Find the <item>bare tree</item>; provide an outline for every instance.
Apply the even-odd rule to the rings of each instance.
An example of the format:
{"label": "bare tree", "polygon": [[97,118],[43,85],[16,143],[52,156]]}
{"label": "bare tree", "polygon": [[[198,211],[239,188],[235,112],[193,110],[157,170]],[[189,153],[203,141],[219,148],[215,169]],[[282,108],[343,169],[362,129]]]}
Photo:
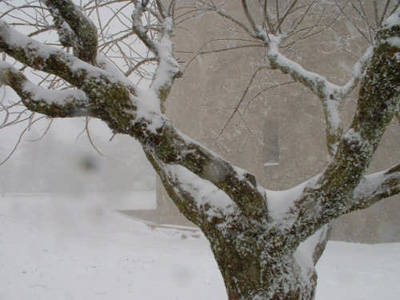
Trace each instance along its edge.
{"label": "bare tree", "polygon": [[[14,90],[22,100],[19,104],[2,99],[2,108],[5,118],[2,127],[25,121],[29,124],[44,116],[51,118],[91,117],[103,120],[115,134],[126,134],[138,140],[170,196],[184,216],[197,225],[208,239],[225,282],[229,299],[313,299],[317,280],[315,266],[325,247],[331,221],[352,211],[366,208],[380,200],[400,192],[400,164],[379,173],[364,175],[387,126],[399,111],[400,87],[400,13],[398,1],[369,1],[375,18],[367,19],[367,6],[364,1],[261,1],[237,1],[242,7],[244,19],[233,16],[225,8],[227,1],[216,2],[212,1],[179,1],[143,0],[139,1],[107,0],[81,1],[80,7],[70,0],[26,1],[21,6],[12,1],[3,1],[2,6],[6,8],[0,21],[0,49],[6,59],[0,63],[0,82]],[[232,23],[265,51],[263,64],[280,71],[308,88],[321,100],[326,124],[326,143],[331,160],[324,171],[289,191],[272,192],[260,186],[253,175],[238,168],[198,143],[180,133],[163,114],[163,104],[168,98],[175,79],[183,75],[179,64],[174,57],[172,38],[175,23],[180,25],[187,18],[204,13],[213,13]],[[339,16],[349,18],[347,7],[357,12],[354,25],[370,46],[354,67],[353,76],[342,86],[333,83],[321,75],[307,70],[284,54],[283,50],[325,28]],[[339,109],[345,100],[359,86],[356,111],[349,127],[344,130]],[[58,33],[58,42],[32,39],[37,35],[53,30]],[[36,29],[26,35],[13,27],[31,25]],[[34,14],[19,15],[14,13],[24,8],[34,10]],[[101,17],[101,8],[109,9],[110,16],[108,21]],[[115,31],[108,29],[113,20],[121,24]],[[150,85],[142,80],[143,76],[150,79]],[[338,14],[329,12],[333,6]],[[279,214],[273,208],[280,205]],[[113,62],[115,51],[119,56]]]}

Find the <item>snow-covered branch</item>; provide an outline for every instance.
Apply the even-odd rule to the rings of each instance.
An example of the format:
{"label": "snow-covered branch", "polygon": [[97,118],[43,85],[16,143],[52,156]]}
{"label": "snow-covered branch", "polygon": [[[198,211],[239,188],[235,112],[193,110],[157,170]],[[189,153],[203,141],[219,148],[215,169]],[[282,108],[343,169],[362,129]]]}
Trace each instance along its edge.
{"label": "snow-covered branch", "polygon": [[[226,193],[207,180],[202,179],[185,168],[178,165],[168,165],[164,167],[168,175],[169,180],[173,182],[173,186],[180,191],[180,194],[189,195],[192,199],[191,205],[195,205],[195,211],[201,212],[195,217],[203,216],[207,218],[208,222],[194,222],[200,227],[206,223],[212,223],[216,225],[219,223],[224,222],[227,216],[232,215],[236,212],[237,208],[236,204],[228,197]],[[187,205],[183,205],[182,210],[187,210]],[[182,197],[184,200],[188,196]]]}
{"label": "snow-covered branch", "polygon": [[[321,75],[307,70],[297,63],[283,55],[279,50],[279,46],[284,36],[275,36],[264,32],[259,34],[262,37],[268,48],[267,57],[272,67],[278,69],[282,72],[289,75],[295,80],[301,83],[310,89],[313,93],[317,95],[322,102],[324,112],[326,127],[326,137],[328,149],[330,156],[334,155],[336,151],[337,145],[342,135],[342,123],[339,110],[345,96],[342,92],[343,88],[332,83]],[[347,86],[347,90],[350,92],[351,88]],[[352,88],[355,84],[351,84]]]}
{"label": "snow-covered branch", "polygon": [[355,64],[353,68],[352,77],[347,83],[342,86],[337,85],[329,81],[328,79],[321,75],[307,70],[298,63],[288,58],[279,51],[279,46],[285,36],[274,36],[265,32],[260,35],[268,47],[267,56],[272,67],[278,69],[284,73],[291,75],[292,78],[310,89],[314,94],[318,96],[322,103],[324,112],[326,128],[326,136],[328,151],[330,158],[334,156],[343,133],[343,126],[340,113],[340,108],[346,98],[358,85],[365,74],[366,69],[372,56],[373,50],[373,46],[369,47],[362,56]]}
{"label": "snow-covered branch", "polygon": [[132,29],[135,34],[136,34],[146,47],[156,55],[158,54],[158,50],[156,45],[153,39],[148,35],[147,31],[144,26],[142,20],[143,14],[146,9],[148,2],[149,1],[145,1],[145,3],[142,3],[142,1],[135,1],[136,8],[133,12],[131,16],[132,20]]}
{"label": "snow-covered branch", "polygon": [[307,264],[307,266],[311,271],[317,263],[323,252],[328,241],[330,236],[331,226],[332,225],[328,224],[323,227],[299,245],[299,246],[296,250],[295,254],[296,259],[305,261]]}
{"label": "snow-covered branch", "polygon": [[72,72],[71,67],[78,64],[79,60],[63,51],[53,47],[47,46],[22,34],[9,26],[5,21],[0,20],[0,51],[4,52],[24,64],[35,69],[44,71],[58,76],[73,84],[77,84],[82,81],[82,75],[79,76],[79,72]]}
{"label": "snow-covered branch", "polygon": [[291,75],[295,80],[300,82],[306,86],[320,98],[325,98],[329,95],[331,97],[337,97],[338,92],[340,91],[340,87],[330,82],[324,77],[321,75],[307,70],[297,63],[283,55],[279,50],[279,47],[283,39],[283,36],[275,36],[267,33],[263,33],[259,35],[264,37],[263,38],[268,47],[267,56],[269,60],[272,67],[281,70],[283,73]]}
{"label": "snow-covered branch", "polygon": [[90,107],[89,100],[84,92],[77,90],[66,90],[58,91],[45,89],[34,84],[26,78],[24,74],[5,62],[0,62],[0,84],[8,85],[19,95],[24,105],[31,111],[41,113],[51,117],[60,117],[58,118],[85,116],[90,115]]}
{"label": "snow-covered branch", "polygon": [[49,11],[53,18],[53,21],[57,31],[59,40],[62,46],[67,47],[74,47],[76,38],[74,33],[66,21],[63,19],[58,10],[55,6],[49,4],[47,5],[49,10]]}
{"label": "snow-covered branch", "polygon": [[32,68],[56,75],[62,78],[71,84],[78,87],[83,85],[88,73],[97,69],[85,63],[74,56],[54,47],[48,46],[28,37],[12,28],[4,21],[0,19],[0,51],[4,52],[23,64]]}
{"label": "snow-covered branch", "polygon": [[171,40],[172,32],[173,22],[172,18],[168,17],[163,21],[162,27],[162,34],[161,38],[159,42],[155,44],[157,51],[158,62],[158,66],[153,79],[151,86],[162,102],[166,101],[173,83],[176,78],[182,75],[179,64],[178,64],[173,55],[173,44]]}
{"label": "snow-covered branch", "polygon": [[[192,223],[200,227],[202,227],[211,220],[212,216],[210,213],[209,214],[211,206],[207,206],[201,205],[194,195],[202,192],[197,189],[194,191],[194,187],[187,188],[185,189],[184,185],[173,171],[173,168],[179,167],[175,165],[171,168],[167,165],[163,163],[151,149],[144,148],[147,157],[155,169],[167,192],[178,208]],[[207,181],[203,181],[200,179],[200,184],[207,184]],[[204,197],[200,197],[200,199],[204,199]]]}
{"label": "snow-covered branch", "polygon": [[179,165],[183,167],[200,178],[209,182],[229,196],[232,200],[244,214],[252,218],[265,218],[267,215],[267,205],[264,190],[258,186],[254,176],[233,166],[222,158],[201,145],[193,141],[175,129],[167,120],[155,131],[150,129],[144,132],[143,128],[148,126],[148,120],[137,120],[131,133],[142,143],[146,153],[149,152],[165,165]]}
{"label": "snow-covered branch", "polygon": [[[307,236],[322,225],[328,223],[335,218],[357,208],[352,201],[353,193],[358,187],[386,128],[398,110],[400,99],[400,70],[398,66],[398,57],[400,53],[400,43],[391,42],[400,38],[400,11],[397,11],[378,33],[377,45],[375,49],[360,90],[356,113],[350,127],[340,141],[337,151],[333,160],[314,185],[306,188],[304,194],[296,204],[297,219],[293,226],[303,238]],[[378,201],[379,197],[384,198],[386,192],[388,196],[398,190],[398,165],[392,169],[386,172],[384,177],[377,186],[377,190],[368,192],[369,197],[364,197],[365,201]],[[392,191],[386,190],[390,184]],[[360,195],[355,197],[361,201]],[[316,224],[310,227],[309,224]]]}
{"label": "snow-covered branch", "polygon": [[263,32],[259,35],[262,37],[268,48],[267,55],[272,67],[281,70],[283,73],[291,75],[294,79],[303,84],[321,99],[329,99],[337,101],[340,103],[351,93],[363,77],[367,66],[372,54],[373,46],[368,47],[368,48],[359,60],[353,65],[352,78],[347,83],[342,86],[337,85],[329,81],[328,79],[321,75],[307,70],[297,62],[295,62],[284,55],[279,51],[280,45],[284,39],[284,35],[276,36],[272,35],[266,32]]}
{"label": "snow-covered branch", "polygon": [[142,22],[143,13],[148,10],[147,6],[149,1],[138,1],[136,4],[136,9],[132,14],[132,28],[134,32],[139,38],[154,55],[158,63],[158,65],[152,81],[151,88],[161,101],[160,105],[161,105],[163,111],[163,102],[166,101],[173,83],[175,79],[181,75],[180,67],[173,55],[173,44],[171,39],[172,37],[174,21],[172,17],[168,15],[163,7],[161,2],[157,2],[158,5],[162,20],[160,20],[160,38],[158,42],[147,34],[147,31],[143,25]]}
{"label": "snow-covered branch", "polygon": [[365,72],[373,53],[374,46],[372,45],[371,44],[360,58],[354,65],[352,69],[352,77],[347,83],[342,86],[341,87],[341,92],[340,90],[341,98],[343,99],[349,95],[358,85],[365,75]]}
{"label": "snow-covered branch", "polygon": [[355,210],[367,208],[377,202],[383,199],[400,193],[400,163],[384,171],[365,176],[361,181],[357,187],[354,192],[351,200],[352,204],[350,210]]}
{"label": "snow-covered branch", "polygon": [[128,79],[124,78],[117,74],[111,73],[86,63],[73,55],[69,54],[62,50],[57,48],[45,45],[33,39],[29,38],[10,27],[6,22],[0,20],[0,51],[3,51],[18,61],[31,68],[55,75],[65,80],[73,86],[78,88],[85,92],[90,99],[98,101],[100,97],[107,101],[115,99],[115,100],[125,98],[125,100],[130,102],[128,93],[136,93],[135,87]]}
{"label": "snow-covered branch", "polygon": [[[94,25],[71,0],[47,0],[43,2],[48,6],[58,28],[59,28],[60,40],[70,40],[73,35],[73,44],[74,54],[80,59],[89,63],[95,64],[96,60],[98,42],[97,35],[97,30]],[[62,24],[63,19],[67,24]],[[72,30],[73,34],[69,31],[68,29]]]}
{"label": "snow-covered branch", "polygon": [[[271,17],[271,5],[266,2],[254,5],[259,8],[263,17],[261,23],[257,24],[250,11],[247,1],[241,1],[244,13],[250,26],[250,27],[243,23],[235,16],[231,15],[218,6],[212,1],[202,1],[205,11],[211,10],[240,27],[251,37],[263,43],[266,48],[266,60],[269,61],[271,67],[280,70],[283,74],[288,74],[296,81],[302,84],[315,94],[321,101],[324,113],[326,128],[326,142],[330,159],[334,156],[339,142],[343,134],[343,126],[341,118],[340,109],[344,101],[349,95],[359,84],[364,75],[372,54],[372,44],[355,64],[352,71],[351,78],[343,85],[338,85],[332,82],[322,75],[308,70],[299,63],[289,58],[280,50],[282,44],[294,34],[301,32],[302,28],[298,28],[310,12],[315,5],[319,5],[314,0],[306,4],[299,1],[294,1],[282,2],[282,7],[277,1],[273,12],[274,18]],[[284,29],[284,24],[290,15],[295,13],[299,15],[297,21],[290,25],[288,29]],[[323,15],[325,9],[321,9]],[[317,22],[314,18],[312,22]],[[325,27],[330,27],[329,23]]]}
{"label": "snow-covered branch", "polygon": [[[174,128],[160,112],[160,104],[166,97],[175,77],[180,73],[179,67],[172,54],[172,19],[167,17],[162,24],[162,34],[160,40],[153,42],[156,57],[159,64],[149,90],[138,90],[117,70],[105,59],[100,56],[97,63],[101,68],[88,64],[74,55],[70,55],[63,50],[48,46],[27,37],[13,29],[3,21],[0,22],[0,50],[8,54],[21,63],[32,68],[56,75],[66,81],[85,95],[85,104],[90,106],[89,114],[105,121],[112,130],[116,133],[128,134],[138,139],[147,151],[150,151],[163,165],[180,165],[200,178],[209,182],[221,190],[232,199],[245,215],[256,218],[264,217],[267,211],[264,192],[258,187],[253,175],[239,171],[229,163],[197,143],[190,141]],[[54,92],[46,91],[40,88],[31,89],[27,95],[26,91],[20,91],[21,97],[34,99],[39,103],[49,103],[51,96],[60,96],[59,101],[66,103],[75,103],[68,92]],[[42,109],[41,112],[52,117],[58,117],[55,112]],[[36,98],[39,93],[42,98]],[[26,104],[36,103],[32,101]],[[170,180],[173,176],[169,174]]]}

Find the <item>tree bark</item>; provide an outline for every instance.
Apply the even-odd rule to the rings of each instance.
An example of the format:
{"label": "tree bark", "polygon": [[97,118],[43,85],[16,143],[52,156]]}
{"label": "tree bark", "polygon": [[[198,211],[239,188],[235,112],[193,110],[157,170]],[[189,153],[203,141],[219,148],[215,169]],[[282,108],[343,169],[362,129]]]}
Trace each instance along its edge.
{"label": "tree bark", "polygon": [[[297,252],[284,255],[278,250],[264,244],[264,246],[259,246],[260,240],[258,236],[253,236],[244,240],[227,238],[209,238],[211,247],[220,270],[223,277],[229,300],[233,300],[246,299],[250,300],[261,299],[265,300],[276,299],[298,300],[300,299],[309,300],[314,299],[317,280],[317,275],[314,269],[314,265],[305,266]],[[266,235],[272,235],[274,231],[270,230]]]}

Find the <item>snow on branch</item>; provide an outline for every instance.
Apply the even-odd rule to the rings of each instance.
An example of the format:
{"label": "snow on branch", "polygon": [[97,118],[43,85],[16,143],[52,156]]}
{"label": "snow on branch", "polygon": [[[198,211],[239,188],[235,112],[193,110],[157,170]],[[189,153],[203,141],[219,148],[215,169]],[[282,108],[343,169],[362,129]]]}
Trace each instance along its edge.
{"label": "snow on branch", "polygon": [[[296,211],[297,219],[294,223],[293,228],[303,239],[317,230],[323,225],[357,207],[352,200],[353,192],[357,190],[355,197],[365,205],[370,204],[385,197],[398,192],[398,176],[399,169],[398,165],[386,172],[384,177],[376,181],[380,184],[371,184],[364,195],[361,191],[365,188],[365,184],[359,186],[376,150],[386,128],[398,110],[400,102],[400,70],[398,66],[400,50],[400,45],[394,45],[387,40],[400,37],[400,27],[396,21],[392,27],[385,27],[378,32],[378,38],[376,46],[360,90],[357,106],[357,110],[350,127],[341,139],[334,157],[332,161],[324,172],[320,176],[314,185],[310,186],[305,189],[302,197],[296,201]],[[366,181],[372,183],[372,179],[367,177]]]}
{"label": "snow on branch", "polygon": [[[243,213],[252,218],[263,218],[267,216],[267,205],[265,191],[258,186],[254,176],[237,168],[234,167],[228,162],[203,146],[193,141],[177,130],[166,120],[157,131],[149,130],[145,133],[141,132],[137,133],[139,140],[146,151],[150,151],[160,161],[166,165],[179,165],[185,168],[200,178],[208,181],[221,190],[232,199]],[[137,123],[136,127],[142,128],[144,126]],[[145,123],[145,120],[140,121]]]}
{"label": "snow on branch", "polygon": [[130,81],[128,77],[119,70],[107,57],[99,53],[97,56],[97,63],[98,67],[99,67],[105,71],[115,76],[118,81],[124,83],[124,85],[128,88],[131,93],[131,94],[135,95],[137,93],[135,85]]}
{"label": "snow on branch", "polygon": [[10,27],[6,22],[0,20],[0,51],[4,52],[23,64],[37,70],[43,71],[47,73],[53,74],[63,79],[72,85],[83,90],[89,97],[98,98],[100,94],[108,94],[117,90],[127,89],[134,95],[136,92],[135,88],[127,78],[122,79],[121,75],[115,72],[111,73],[89,64],[70,54],[60,49],[43,44],[26,36]]}
{"label": "snow on branch", "polygon": [[307,70],[298,63],[284,56],[279,50],[280,45],[284,39],[284,35],[275,36],[266,32],[260,34],[268,48],[267,56],[272,66],[280,70],[284,73],[292,76],[296,80],[303,84],[321,99],[330,99],[341,103],[354,89],[365,75],[365,71],[372,56],[374,46],[369,46],[365,52],[352,68],[352,78],[347,83],[342,86],[337,85],[331,82],[321,75]]}
{"label": "snow on branch", "polygon": [[380,172],[365,176],[355,190],[353,194],[352,201],[352,205],[350,211],[355,210],[367,208],[380,200],[400,193],[400,164],[398,164],[385,171]]}
{"label": "snow on branch", "polygon": [[336,152],[338,144],[342,136],[343,131],[341,118],[339,110],[345,98],[357,85],[362,77],[368,61],[372,54],[371,47],[356,64],[353,69],[354,76],[343,86],[339,86],[330,82],[326,78],[319,74],[307,70],[297,63],[284,56],[279,50],[280,44],[284,38],[284,35],[275,36],[266,32],[260,32],[259,36],[263,39],[268,48],[267,57],[272,67],[278,69],[282,72],[289,75],[294,79],[310,89],[314,94],[318,96],[322,103],[326,126],[326,138],[329,156],[333,157]]}
{"label": "snow on branch", "polygon": [[152,149],[145,147],[144,151],[148,159],[153,166],[162,182],[165,189],[169,196],[174,202],[177,207],[181,213],[185,215],[187,219],[191,221],[194,224],[200,227],[200,228],[209,221],[209,216],[205,212],[197,203],[194,195],[192,195],[190,190],[186,192],[184,189],[172,174],[168,170],[167,165],[162,162],[157,155]]}
{"label": "snow on branch", "polygon": [[281,70],[284,74],[289,74],[297,81],[301,82],[306,86],[313,92],[321,98],[327,98],[327,95],[335,96],[340,91],[340,87],[336,85],[331,83],[324,77],[316,73],[308,71],[299,64],[291,60],[282,54],[281,54],[279,50],[279,46],[282,40],[283,40],[283,36],[277,36],[271,35],[267,33],[263,35],[265,40],[264,41],[268,46],[267,56],[270,62],[272,67]]}
{"label": "snow on branch", "polygon": [[90,115],[88,98],[85,93],[79,90],[68,90],[58,91],[45,89],[34,84],[26,78],[24,74],[5,62],[0,62],[0,84],[9,85],[20,97],[25,106],[31,111],[41,113],[51,117],[74,117]]}
{"label": "snow on branch", "polygon": [[384,27],[386,28],[390,28],[396,26],[400,26],[400,6],[392,15],[387,18],[383,24]]}
{"label": "snow on branch", "polygon": [[149,1],[145,1],[143,4],[142,1],[135,1],[135,4],[136,8],[133,12],[131,16],[132,20],[132,29],[135,34],[136,34],[146,47],[156,55],[158,54],[158,50],[156,45],[152,38],[148,35],[147,31],[144,26],[142,20],[143,14],[146,9],[148,2]]}
{"label": "snow on branch", "polygon": [[49,11],[53,18],[53,21],[57,31],[61,45],[65,47],[74,47],[76,37],[74,33],[68,24],[61,16],[57,8],[52,5],[48,4],[47,6],[48,6]]}
{"label": "snow on branch", "polygon": [[[302,6],[299,1],[291,1],[280,17],[278,1],[276,2],[275,15],[275,19],[271,18],[270,13],[270,8],[266,2],[254,5],[262,12],[262,20],[259,25],[252,15],[247,1],[243,0],[241,2],[244,14],[250,26],[246,25],[236,17],[228,13],[222,9],[223,3],[219,7],[212,1],[208,1],[202,0],[202,11],[213,11],[243,29],[249,36],[262,42],[267,49],[266,58],[269,62],[271,67],[279,70],[283,73],[288,74],[296,81],[302,84],[314,93],[321,101],[323,107],[326,126],[326,141],[330,159],[334,156],[343,133],[343,127],[341,118],[340,109],[345,99],[358,85],[361,79],[364,77],[366,68],[372,55],[373,46],[369,47],[365,53],[354,65],[351,78],[342,86],[333,83],[320,74],[308,70],[300,64],[289,58],[280,51],[281,44],[289,38],[296,32],[302,31],[298,27],[308,15],[312,15],[311,11],[316,2],[312,0],[309,4]],[[284,31],[283,23],[286,22],[290,15],[297,13],[301,15],[297,21]]]}
{"label": "snow on branch", "polygon": [[223,218],[228,215],[234,213],[236,206],[234,202],[220,189],[207,180],[202,179],[185,168],[178,165],[167,165],[166,169],[170,177],[178,183],[174,186],[179,186],[184,191],[190,194],[193,198],[198,210],[200,210],[208,216],[209,222],[214,218]]}
{"label": "snow on branch", "polygon": [[172,18],[168,17],[164,21],[162,25],[162,35],[160,41],[155,44],[157,51],[158,62],[158,66],[153,79],[151,86],[162,102],[166,101],[173,83],[175,79],[182,75],[179,64],[178,63],[173,56],[173,44],[171,40],[172,32],[173,22]]}
{"label": "snow on branch", "polygon": [[303,266],[303,272],[306,271],[311,272],[321,256],[329,239],[330,235],[330,229],[331,231],[330,225],[326,225],[316,232],[306,240],[299,245],[294,254],[295,259],[299,264]]}
{"label": "snow on branch", "polygon": [[[279,50],[280,45],[286,37],[285,34],[275,35],[267,31],[261,27],[257,27],[258,32],[257,37],[265,43],[268,49],[267,56],[272,66],[280,70],[284,73],[288,73],[296,80],[302,83],[318,96],[322,99],[332,99],[341,102],[351,93],[365,75],[365,71],[373,54],[374,45],[370,45],[353,67],[352,72],[352,78],[347,81],[347,83],[342,86],[334,84],[321,75],[307,70],[298,63],[291,60],[282,54]],[[400,11],[398,8],[383,24],[383,28],[389,28],[399,25]],[[399,45],[400,43],[396,43],[397,39],[398,38],[394,37],[390,40],[394,43]]]}
{"label": "snow on branch", "polygon": [[[64,38],[64,41],[73,39],[73,44],[74,54],[80,59],[86,62],[94,64],[96,60],[98,42],[97,35],[97,30],[95,26],[71,0],[46,0],[45,3],[50,9],[50,11],[55,21],[59,33],[63,33],[60,37],[60,43]],[[73,30],[73,36],[71,33],[68,29]],[[62,24],[63,19],[67,24]]]}
{"label": "snow on branch", "polygon": [[172,38],[174,21],[172,17],[167,15],[167,12],[162,7],[161,2],[157,2],[162,17],[159,15],[160,29],[160,39],[158,42],[149,36],[142,22],[143,13],[148,10],[147,6],[149,1],[139,1],[135,2],[136,8],[132,14],[132,27],[133,31],[150,51],[155,55],[158,65],[151,84],[151,88],[162,102],[160,104],[163,111],[163,102],[166,101],[173,83],[176,78],[182,75],[179,64],[175,59],[173,55],[173,44],[171,38]]}
{"label": "snow on branch", "polygon": [[[331,82],[321,75],[307,70],[297,63],[282,54],[279,50],[280,45],[285,38],[284,34],[278,35],[274,35],[258,27],[258,32],[257,36],[264,41],[268,49],[267,56],[272,67],[278,69],[284,73],[291,75],[292,78],[306,86],[321,99],[323,106],[326,125],[326,135],[328,150],[330,157],[334,156],[343,134],[342,122],[339,110],[344,100],[358,85],[365,75],[365,72],[373,55],[375,47],[371,44],[353,67],[352,76],[343,86],[339,86]],[[384,24],[384,28],[392,27],[399,24],[399,8]],[[381,39],[381,42],[387,42],[393,46],[399,48],[400,46],[400,37],[391,37],[385,40]]]}
{"label": "snow on branch", "polygon": [[75,57],[57,48],[45,45],[33,39],[28,37],[12,28],[8,24],[2,20],[0,20],[0,51],[4,52],[23,64],[32,68],[56,75],[62,78],[71,84],[77,86],[81,86],[85,75],[84,63]]}
{"label": "snow on branch", "polygon": [[[148,90],[140,90],[131,85],[128,79],[123,79],[123,75],[114,68],[106,59],[98,58],[99,67],[94,66],[58,48],[51,47],[29,38],[13,29],[3,21],[0,21],[0,51],[4,52],[25,65],[60,77],[82,92],[63,92],[57,93],[43,90],[30,84],[21,84],[13,86],[8,82],[23,98],[28,109],[41,112],[52,117],[72,115],[71,111],[58,113],[46,109],[60,104],[51,102],[51,96],[60,97],[64,103],[77,105],[83,103],[90,106],[90,111],[85,112],[101,119],[116,133],[127,134],[139,140],[147,153],[151,153],[156,161],[166,165],[179,165],[206,181],[220,189],[236,204],[243,214],[253,218],[264,218],[267,213],[267,206],[264,191],[259,188],[253,175],[239,171],[229,163],[202,146],[190,140],[175,129],[160,111],[160,100],[165,100],[175,78],[180,74],[179,65],[174,59],[171,39],[172,31],[172,18],[166,16],[161,25],[161,35],[157,41],[151,41],[158,64],[152,84]],[[137,18],[134,27],[140,27],[140,23]],[[170,182],[173,178],[169,175],[165,182]],[[21,74],[21,81],[26,82],[26,78]]]}
{"label": "snow on branch", "polygon": [[354,90],[365,75],[365,72],[373,53],[374,47],[373,45],[370,45],[353,67],[352,72],[352,78],[345,84],[341,87],[341,94],[342,98],[343,98],[347,96]]}

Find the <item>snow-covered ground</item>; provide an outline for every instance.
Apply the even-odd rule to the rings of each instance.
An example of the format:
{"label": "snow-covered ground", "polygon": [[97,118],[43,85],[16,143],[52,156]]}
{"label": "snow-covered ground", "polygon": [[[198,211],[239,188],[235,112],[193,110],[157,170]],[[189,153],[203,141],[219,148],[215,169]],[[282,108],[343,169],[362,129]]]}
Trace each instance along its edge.
{"label": "snow-covered ground", "polygon": [[[223,283],[205,238],[195,238],[189,234],[178,231],[161,229],[153,230],[114,211],[120,207],[127,208],[127,206],[149,208],[154,205],[154,194],[140,192],[121,202],[109,198],[93,197],[65,197],[6,195],[0,196],[0,300],[101,300],[129,300],[171,300],[175,299],[212,300],[226,299]],[[389,299],[400,299],[400,244],[365,245],[336,242],[330,242],[325,254],[318,265],[319,281],[317,296],[318,300]]]}

